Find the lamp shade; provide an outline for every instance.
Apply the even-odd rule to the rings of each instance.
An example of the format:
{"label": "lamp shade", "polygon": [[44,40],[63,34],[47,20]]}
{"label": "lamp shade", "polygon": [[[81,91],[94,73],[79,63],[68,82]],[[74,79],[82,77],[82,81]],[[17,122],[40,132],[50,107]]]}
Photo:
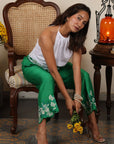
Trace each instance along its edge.
{"label": "lamp shade", "polygon": [[110,43],[114,44],[114,18],[113,18],[110,16],[104,16],[106,17],[102,19],[100,25],[100,36],[99,43],[110,44]]}

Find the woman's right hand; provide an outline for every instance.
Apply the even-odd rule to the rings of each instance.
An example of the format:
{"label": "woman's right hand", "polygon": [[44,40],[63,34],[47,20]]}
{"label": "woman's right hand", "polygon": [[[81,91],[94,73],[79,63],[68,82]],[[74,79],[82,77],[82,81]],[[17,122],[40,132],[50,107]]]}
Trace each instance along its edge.
{"label": "woman's right hand", "polygon": [[75,108],[77,113],[79,113],[81,109],[81,103],[76,100],[74,100],[74,102]]}
{"label": "woman's right hand", "polygon": [[67,98],[66,101],[66,106],[69,111],[70,115],[72,116],[73,111],[74,107],[74,103],[72,99],[71,98]]}

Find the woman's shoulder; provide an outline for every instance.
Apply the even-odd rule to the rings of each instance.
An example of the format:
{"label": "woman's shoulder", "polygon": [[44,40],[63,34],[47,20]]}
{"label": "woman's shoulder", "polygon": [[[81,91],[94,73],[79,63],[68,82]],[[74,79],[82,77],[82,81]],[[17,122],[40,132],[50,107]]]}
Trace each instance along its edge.
{"label": "woman's shoulder", "polygon": [[40,36],[40,38],[46,38],[47,37],[53,39],[55,38],[59,28],[59,26],[48,26],[50,27],[45,28],[42,32]]}
{"label": "woman's shoulder", "polygon": [[41,34],[45,34],[43,33],[50,34],[57,33],[59,26],[52,26],[54,25],[50,26],[44,29]]}

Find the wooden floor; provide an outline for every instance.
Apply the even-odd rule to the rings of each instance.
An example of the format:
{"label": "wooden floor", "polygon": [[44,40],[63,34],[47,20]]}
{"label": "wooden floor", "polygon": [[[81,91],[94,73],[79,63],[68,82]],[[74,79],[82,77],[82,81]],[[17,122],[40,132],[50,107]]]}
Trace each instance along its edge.
{"label": "wooden floor", "polygon": [[[11,135],[10,132],[10,127],[11,123],[10,114],[9,100],[8,98],[3,101],[3,105],[4,106],[0,107],[0,144],[25,144],[29,141],[29,138],[37,132],[37,125],[38,121],[37,119],[38,115],[37,108],[37,100],[35,99],[19,99],[18,112],[19,123],[18,124],[18,134],[16,135]],[[82,135],[76,134],[74,134],[66,128],[66,124],[70,117],[67,110],[66,111],[65,101],[60,99],[59,102],[60,111],[58,120],[55,120],[54,118],[47,124],[48,134],[48,138],[49,144],[92,144],[97,143],[92,140],[93,139],[87,137],[86,133]],[[103,135],[104,135],[107,140],[106,144],[114,144],[114,117],[113,113],[114,107],[114,102],[112,102],[111,114],[111,118],[110,121],[107,121],[107,119],[106,106],[104,101],[100,101],[100,106],[101,114],[99,118],[99,128],[102,134]]]}

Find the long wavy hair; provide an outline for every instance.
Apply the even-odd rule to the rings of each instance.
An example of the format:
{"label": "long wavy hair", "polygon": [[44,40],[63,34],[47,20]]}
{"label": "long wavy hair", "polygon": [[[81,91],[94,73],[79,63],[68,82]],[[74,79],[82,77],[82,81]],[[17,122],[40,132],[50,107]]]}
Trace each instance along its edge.
{"label": "long wavy hair", "polygon": [[68,17],[70,17],[75,14],[82,10],[87,12],[89,16],[89,20],[88,21],[84,27],[84,28],[80,30],[81,31],[75,33],[71,32],[70,34],[70,38],[69,49],[73,51],[78,51],[79,49],[83,49],[83,45],[85,41],[87,32],[88,30],[89,23],[91,15],[91,13],[90,8],[85,5],[81,3],[76,3],[78,4],[75,4],[71,6],[61,14],[53,21],[51,25],[57,25],[55,26],[60,25],[62,25],[66,23]]}

